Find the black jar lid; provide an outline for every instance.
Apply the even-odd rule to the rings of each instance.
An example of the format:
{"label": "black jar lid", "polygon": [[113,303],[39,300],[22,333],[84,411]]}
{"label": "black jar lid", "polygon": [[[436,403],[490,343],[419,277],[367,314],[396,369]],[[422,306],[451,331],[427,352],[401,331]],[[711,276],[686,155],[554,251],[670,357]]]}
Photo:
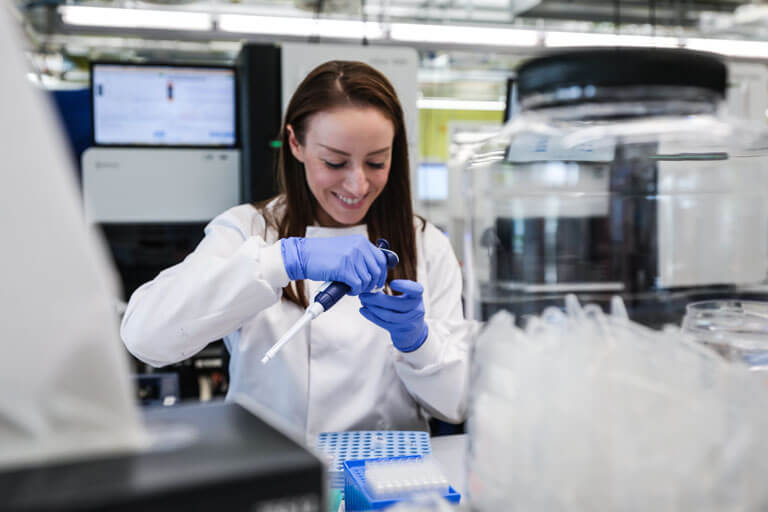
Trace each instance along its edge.
{"label": "black jar lid", "polygon": [[678,86],[704,88],[724,98],[726,89],[727,73],[726,67],[722,60],[713,54],[681,49],[659,48],[590,48],[564,51],[548,54],[525,62],[517,69],[518,95],[521,100],[530,95],[550,93],[568,87]]}

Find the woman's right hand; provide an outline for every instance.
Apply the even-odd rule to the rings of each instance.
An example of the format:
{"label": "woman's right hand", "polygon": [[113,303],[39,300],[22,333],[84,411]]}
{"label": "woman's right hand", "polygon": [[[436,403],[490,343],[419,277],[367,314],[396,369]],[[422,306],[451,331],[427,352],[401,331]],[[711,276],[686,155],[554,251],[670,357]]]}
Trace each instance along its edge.
{"label": "woman's right hand", "polygon": [[382,251],[361,235],[346,236],[325,238],[306,238],[294,237],[282,239],[281,243],[283,259],[286,271],[291,280],[340,281],[351,287],[349,295],[357,295],[386,285],[387,271],[387,261]]}

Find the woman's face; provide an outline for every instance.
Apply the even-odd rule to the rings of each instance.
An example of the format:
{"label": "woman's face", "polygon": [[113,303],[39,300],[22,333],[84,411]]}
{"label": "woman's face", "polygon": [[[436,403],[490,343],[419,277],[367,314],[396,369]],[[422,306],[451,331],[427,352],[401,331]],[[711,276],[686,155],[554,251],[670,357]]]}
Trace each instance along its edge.
{"label": "woman's face", "polygon": [[323,226],[344,226],[360,224],[374,201],[385,187],[390,171],[394,133],[394,125],[384,114],[374,107],[346,106],[316,113],[309,119],[304,144],[299,143],[291,126],[287,126],[290,148],[295,158],[304,164],[308,185],[320,207],[320,211],[316,212],[317,220]]}

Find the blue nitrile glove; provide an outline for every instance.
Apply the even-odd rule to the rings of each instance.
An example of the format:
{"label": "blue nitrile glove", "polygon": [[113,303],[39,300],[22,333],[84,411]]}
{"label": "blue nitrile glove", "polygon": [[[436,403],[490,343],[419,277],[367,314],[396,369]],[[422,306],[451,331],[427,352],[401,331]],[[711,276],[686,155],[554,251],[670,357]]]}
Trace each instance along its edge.
{"label": "blue nitrile glove", "polygon": [[306,238],[294,237],[282,239],[281,244],[282,255],[286,271],[291,280],[340,281],[351,287],[349,295],[356,295],[385,285],[387,276],[387,261],[382,251],[361,235],[324,238]]}
{"label": "blue nitrile glove", "polygon": [[375,324],[389,331],[393,343],[397,349],[403,352],[412,352],[421,346],[427,338],[428,329],[424,320],[425,312],[422,296],[423,288],[421,284],[410,280],[393,280],[390,284],[391,289],[403,293],[398,296],[392,296],[381,293],[362,293],[359,298],[363,306],[360,311],[363,316]]}

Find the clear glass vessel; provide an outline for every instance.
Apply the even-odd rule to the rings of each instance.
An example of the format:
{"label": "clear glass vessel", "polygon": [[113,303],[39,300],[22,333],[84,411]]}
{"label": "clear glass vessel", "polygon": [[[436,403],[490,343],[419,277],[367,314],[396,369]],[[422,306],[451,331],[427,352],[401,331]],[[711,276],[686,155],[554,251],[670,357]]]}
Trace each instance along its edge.
{"label": "clear glass vessel", "polygon": [[713,349],[729,360],[746,364],[751,370],[768,371],[768,302],[731,300],[714,300],[687,304],[685,316],[682,323],[683,330],[694,337],[697,341]]}
{"label": "clear glass vessel", "polygon": [[474,152],[465,167],[468,213],[464,255],[469,315],[483,321],[502,308],[518,315],[537,314],[549,305],[561,305],[566,294],[575,293],[583,303],[607,304],[612,295],[621,295],[633,320],[654,327],[681,320],[688,302],[715,299],[767,299],[766,276],[768,269],[768,155],[764,125],[730,119],[722,109],[727,80],[726,65],[713,55],[675,49],[602,48],[573,50],[531,59],[517,70],[520,114]]}

